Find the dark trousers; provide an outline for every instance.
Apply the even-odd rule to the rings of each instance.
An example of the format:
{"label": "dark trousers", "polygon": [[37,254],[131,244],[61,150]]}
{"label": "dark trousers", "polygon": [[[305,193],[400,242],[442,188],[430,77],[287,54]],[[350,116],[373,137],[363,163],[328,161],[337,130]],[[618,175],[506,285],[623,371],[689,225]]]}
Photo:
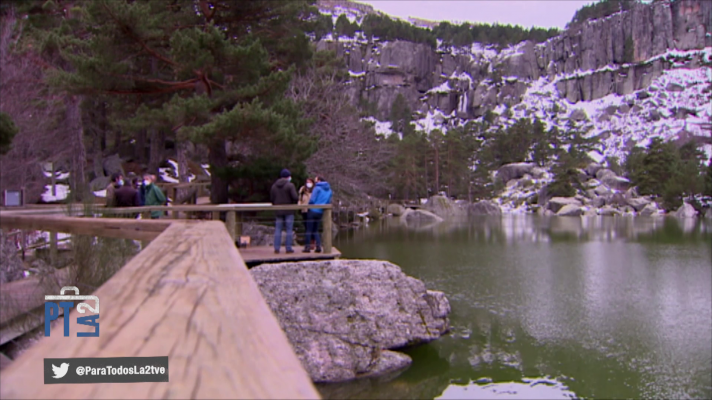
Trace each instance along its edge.
{"label": "dark trousers", "polygon": [[322,218],[324,213],[317,213],[310,210],[307,214],[307,225],[306,242],[305,249],[309,249],[312,238],[314,238],[316,242],[316,248],[321,250],[321,237],[319,233],[321,226]]}

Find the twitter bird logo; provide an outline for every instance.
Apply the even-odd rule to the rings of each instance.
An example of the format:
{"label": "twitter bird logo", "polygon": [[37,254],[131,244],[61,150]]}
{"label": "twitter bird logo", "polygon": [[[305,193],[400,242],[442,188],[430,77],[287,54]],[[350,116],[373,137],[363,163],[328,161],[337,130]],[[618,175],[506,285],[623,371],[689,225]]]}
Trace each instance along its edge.
{"label": "twitter bird logo", "polygon": [[52,365],[52,369],[54,374],[53,378],[58,379],[62,378],[66,375],[68,371],[69,365],[68,363],[62,363],[59,368],[58,366]]}

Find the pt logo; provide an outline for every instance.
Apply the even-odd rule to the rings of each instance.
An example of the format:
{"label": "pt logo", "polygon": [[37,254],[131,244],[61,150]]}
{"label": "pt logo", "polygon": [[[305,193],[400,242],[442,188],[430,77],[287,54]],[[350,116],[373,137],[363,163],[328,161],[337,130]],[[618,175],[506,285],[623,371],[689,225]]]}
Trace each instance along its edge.
{"label": "pt logo", "polygon": [[[95,328],[95,332],[77,332],[77,337],[99,337],[99,298],[96,296],[80,296],[78,287],[68,286],[62,288],[59,296],[53,295],[45,295],[45,337],[50,336],[51,327],[50,322],[58,318],[59,314],[59,309],[62,308],[64,315],[64,337],[69,337],[69,312],[74,306],[73,300],[95,300],[96,309],[85,303],[79,303],[76,310],[81,314],[86,313],[87,309],[96,315],[81,317],[77,317],[77,324],[82,325],[91,326]],[[74,291],[76,295],[65,295],[65,291]],[[54,302],[59,300],[59,303]]]}

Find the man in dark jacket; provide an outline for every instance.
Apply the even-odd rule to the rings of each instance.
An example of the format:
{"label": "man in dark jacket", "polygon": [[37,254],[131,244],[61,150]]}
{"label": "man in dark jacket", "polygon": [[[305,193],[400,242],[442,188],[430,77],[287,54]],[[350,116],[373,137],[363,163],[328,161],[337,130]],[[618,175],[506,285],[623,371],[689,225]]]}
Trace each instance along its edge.
{"label": "man in dark jacket", "polygon": [[[315,252],[320,253],[321,251],[321,237],[319,233],[323,215],[323,209],[309,209],[307,215],[307,226],[306,241],[307,245],[302,252],[309,253],[311,247],[307,244],[311,243],[312,238],[315,238],[316,244]],[[332,191],[328,182],[325,181],[323,177],[318,176],[314,179],[316,183],[310,199],[309,204],[322,205],[331,204],[332,196]],[[325,234],[333,234],[330,232],[325,232]]]}
{"label": "man in dark jacket", "polygon": [[139,205],[137,191],[133,186],[131,182],[126,182],[120,187],[115,190],[115,203],[116,207],[135,207]]}
{"label": "man in dark jacket", "polygon": [[[298,196],[294,185],[291,181],[291,174],[289,170],[283,169],[278,180],[272,185],[270,193],[270,197],[272,205],[282,205],[297,204],[298,200]],[[293,243],[293,234],[292,234],[294,219],[294,211],[276,211],[276,222],[274,244],[274,250],[275,254],[279,253],[281,245],[281,237],[283,229],[286,233],[286,241],[285,245],[287,253],[295,253],[292,247]]]}

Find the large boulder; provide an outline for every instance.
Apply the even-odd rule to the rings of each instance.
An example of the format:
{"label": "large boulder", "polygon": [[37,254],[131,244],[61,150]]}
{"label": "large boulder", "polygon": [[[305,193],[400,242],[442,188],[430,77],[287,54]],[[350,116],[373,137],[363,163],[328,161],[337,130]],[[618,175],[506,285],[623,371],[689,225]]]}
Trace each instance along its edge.
{"label": "large boulder", "polygon": [[535,164],[531,163],[513,163],[511,164],[507,164],[502,166],[497,170],[496,177],[502,181],[506,183],[513,179],[517,179],[521,178],[526,174],[530,173],[535,166]]}
{"label": "large boulder", "polygon": [[467,209],[468,215],[501,215],[502,213],[501,207],[498,204],[488,200],[483,200],[476,203],[469,205]]}
{"label": "large boulder", "polygon": [[596,172],[596,176],[594,177],[600,181],[602,181],[603,178],[607,176],[616,176],[616,174],[612,171],[608,169],[602,168]]}
{"label": "large boulder", "polygon": [[400,218],[407,223],[422,224],[428,224],[442,222],[444,219],[426,210],[417,209],[417,210],[406,209]]}
{"label": "large boulder", "polygon": [[17,253],[18,249],[13,240],[6,236],[7,235],[0,229],[0,285],[18,280],[24,278],[24,265]]}
{"label": "large boulder", "polygon": [[591,162],[586,168],[586,172],[589,176],[594,177],[595,177],[597,172],[603,168],[602,165],[594,162]]}
{"label": "large boulder", "polygon": [[387,213],[397,217],[402,215],[405,211],[405,207],[399,204],[390,204],[387,208]]}
{"label": "large boulder", "polygon": [[595,194],[599,196],[606,197],[610,196],[613,192],[608,186],[604,185],[599,185],[593,189]]}
{"label": "large boulder", "polygon": [[607,197],[606,205],[610,205],[620,207],[624,207],[624,206],[628,205],[627,201],[624,194],[622,193],[615,193]]}
{"label": "large boulder", "polygon": [[693,206],[688,203],[684,203],[676,212],[675,210],[675,216],[679,218],[692,218],[696,217],[697,213]]}
{"label": "large boulder", "polygon": [[631,198],[627,199],[627,204],[631,206],[637,212],[639,212],[645,208],[650,202],[650,201],[644,198]]}
{"label": "large boulder", "polygon": [[548,173],[545,169],[537,167],[533,167],[529,173],[533,178],[538,179],[543,179],[547,177]]}
{"label": "large boulder", "polygon": [[398,266],[385,261],[367,260],[336,260],[332,261],[272,264],[264,264],[249,270],[266,301],[275,314],[302,364],[314,382],[337,382],[383,374],[408,366],[412,361],[407,355],[389,350],[431,341],[438,338],[449,330],[450,304],[443,293],[427,290],[422,281],[405,275]]}
{"label": "large boulder", "polygon": [[608,216],[622,215],[621,214],[621,212],[617,209],[610,206],[604,206],[598,211],[599,215]]}
{"label": "large boulder", "polygon": [[606,201],[606,198],[601,196],[597,196],[593,198],[591,202],[591,206],[595,208],[599,208],[605,205]]}
{"label": "large boulder", "polygon": [[451,219],[462,218],[466,216],[466,211],[452,200],[444,196],[435,195],[429,198],[423,208],[444,219]]}
{"label": "large boulder", "polygon": [[101,176],[103,177],[98,177],[92,180],[89,184],[91,191],[95,192],[107,189],[107,188],[111,182],[111,180],[109,176]]}
{"label": "large boulder", "polygon": [[620,177],[613,174],[607,174],[600,179],[601,183],[602,183],[612,189],[620,191],[625,191],[629,189],[630,185],[630,181],[626,178]]}
{"label": "large boulder", "polygon": [[103,164],[103,169],[106,176],[110,177],[112,174],[117,173],[124,175],[123,164],[122,160],[117,153],[104,159]]}
{"label": "large boulder", "polygon": [[566,204],[557,212],[556,213],[557,216],[579,216],[583,215],[584,211],[580,206],[573,204]]}
{"label": "large boulder", "polygon": [[652,203],[647,204],[639,213],[640,216],[655,216],[659,214],[659,210],[655,203],[650,202]]}
{"label": "large boulder", "polygon": [[555,197],[550,199],[548,203],[548,207],[552,212],[556,213],[566,205],[573,205],[581,207],[581,202],[574,198],[562,197]]}

